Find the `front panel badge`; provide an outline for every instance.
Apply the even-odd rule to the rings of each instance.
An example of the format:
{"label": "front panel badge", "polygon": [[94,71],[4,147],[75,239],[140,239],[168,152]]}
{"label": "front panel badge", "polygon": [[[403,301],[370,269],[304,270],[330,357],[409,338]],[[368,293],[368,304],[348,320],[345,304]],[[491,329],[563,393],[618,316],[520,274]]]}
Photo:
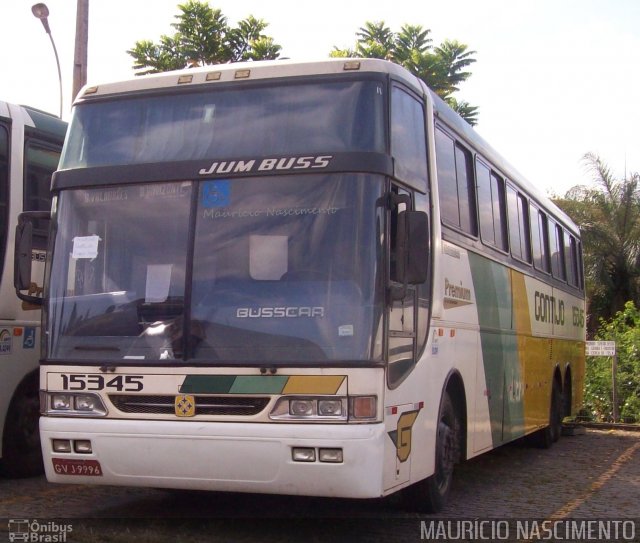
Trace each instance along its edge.
{"label": "front panel badge", "polygon": [[195,416],[195,397],[192,395],[180,395],[175,397],[175,413],[177,417],[191,417]]}

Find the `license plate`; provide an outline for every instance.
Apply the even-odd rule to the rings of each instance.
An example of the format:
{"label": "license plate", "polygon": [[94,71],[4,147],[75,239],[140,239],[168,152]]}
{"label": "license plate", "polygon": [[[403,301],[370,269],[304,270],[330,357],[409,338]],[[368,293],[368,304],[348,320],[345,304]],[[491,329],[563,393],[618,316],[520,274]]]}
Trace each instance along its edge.
{"label": "license plate", "polygon": [[57,474],[64,475],[87,476],[102,476],[103,474],[100,464],[97,460],[88,460],[53,458],[52,460],[54,469]]}

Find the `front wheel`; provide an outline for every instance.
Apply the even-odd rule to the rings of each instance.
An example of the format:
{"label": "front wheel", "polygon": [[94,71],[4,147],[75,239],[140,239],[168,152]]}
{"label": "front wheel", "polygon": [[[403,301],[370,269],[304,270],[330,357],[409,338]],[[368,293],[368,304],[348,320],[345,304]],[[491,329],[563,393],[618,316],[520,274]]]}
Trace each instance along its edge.
{"label": "front wheel", "polygon": [[39,400],[37,386],[34,391],[29,387],[21,387],[11,402],[7,416],[3,439],[2,471],[4,475],[15,478],[30,477],[43,473],[43,464],[39,433]]}
{"label": "front wheel", "polygon": [[445,393],[441,403],[436,436],[435,451],[435,471],[431,476],[410,486],[403,491],[403,502],[409,508],[416,511],[428,513],[435,513],[441,511],[445,506],[450,490],[452,482],[454,465],[459,459],[460,435],[460,423],[451,399],[448,393]]}

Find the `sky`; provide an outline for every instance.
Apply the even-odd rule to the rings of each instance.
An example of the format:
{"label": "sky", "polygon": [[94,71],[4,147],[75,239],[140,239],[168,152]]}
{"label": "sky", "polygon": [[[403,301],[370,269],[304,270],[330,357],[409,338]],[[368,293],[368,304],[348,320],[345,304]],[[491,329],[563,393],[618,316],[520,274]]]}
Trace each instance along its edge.
{"label": "sky", "polygon": [[[358,29],[368,21],[383,21],[395,32],[404,24],[419,24],[430,30],[434,45],[455,38],[476,52],[471,77],[456,96],[479,107],[478,132],[529,180],[550,195],[562,195],[574,185],[594,185],[593,176],[582,159],[587,152],[599,155],[618,178],[640,170],[640,1],[636,0],[435,0],[323,0],[317,3],[300,0],[217,0],[208,3],[221,10],[232,25],[252,14],[270,24],[265,32],[283,47],[280,55],[297,60],[325,59],[333,47],[354,47]],[[3,0],[0,5],[0,100],[29,105],[58,115],[59,109],[59,83],[52,45],[40,22],[30,13],[34,0]],[[172,35],[179,0],[89,0],[88,84],[133,78],[132,57],[126,53],[140,39],[158,40],[162,34]],[[63,118],[69,119],[72,88],[76,1],[72,0],[45,0],[50,12],[49,22],[60,60],[62,73]]]}

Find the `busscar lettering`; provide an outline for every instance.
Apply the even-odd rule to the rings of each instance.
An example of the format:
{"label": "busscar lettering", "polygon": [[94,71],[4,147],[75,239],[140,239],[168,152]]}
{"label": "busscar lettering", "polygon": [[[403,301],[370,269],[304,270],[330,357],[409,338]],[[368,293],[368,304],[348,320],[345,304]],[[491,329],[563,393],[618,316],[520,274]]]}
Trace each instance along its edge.
{"label": "busscar lettering", "polygon": [[277,307],[237,308],[236,313],[237,318],[323,318],[325,313],[324,307],[315,306],[317,307]]}
{"label": "busscar lettering", "polygon": [[203,168],[199,170],[199,175],[206,176],[218,174],[222,174],[226,175],[231,174],[280,171],[315,169],[320,169],[327,168],[334,156],[330,155],[322,155],[320,156],[284,157],[264,158],[266,159],[235,160],[214,162],[207,168]]}

